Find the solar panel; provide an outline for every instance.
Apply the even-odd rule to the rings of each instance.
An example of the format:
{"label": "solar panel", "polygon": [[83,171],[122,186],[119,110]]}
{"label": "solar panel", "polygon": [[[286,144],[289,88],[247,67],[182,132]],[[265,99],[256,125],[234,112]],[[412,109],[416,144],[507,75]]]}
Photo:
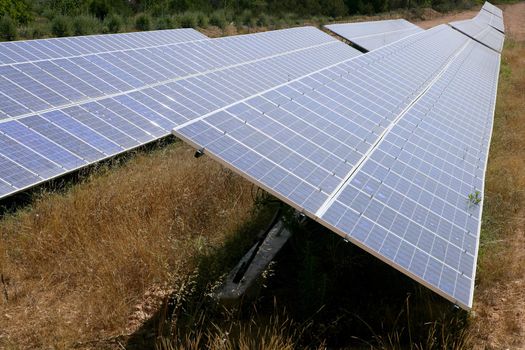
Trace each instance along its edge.
{"label": "solar panel", "polygon": [[465,308],[471,308],[481,209],[481,205],[468,203],[468,195],[483,190],[483,179],[490,136],[499,64],[499,54],[473,41],[449,27],[442,25],[283,85],[234,105],[181,125],[173,133],[294,207],[450,300]]}
{"label": "solar panel", "polygon": [[505,31],[504,25],[503,18],[495,15],[487,11],[483,10],[481,10],[474,18],[474,20],[481,21],[479,22],[485,23],[493,27],[502,33],[506,32]]}
{"label": "solar panel", "polygon": [[0,173],[0,198],[67,172],[168,135],[173,127],[288,81],[361,54],[312,26],[249,35],[192,41],[166,45],[49,59],[38,61],[0,65],[0,162],[2,166]]}
{"label": "solar panel", "polygon": [[29,62],[86,55],[98,53],[123,51],[142,48],[157,47],[179,43],[193,41],[209,39],[205,35],[193,29],[174,29],[172,30],[164,30],[140,32],[116,34],[83,36],[60,38],[7,42],[0,42],[0,65],[16,63]]}
{"label": "solar panel", "polygon": [[494,28],[484,23],[477,20],[471,19],[472,20],[467,20],[451,22],[450,25],[454,28],[474,39],[487,46],[499,52],[503,49],[504,38],[504,34],[500,32]]}
{"label": "solar panel", "polygon": [[347,40],[359,46],[368,51],[370,51],[391,43],[413,34],[423,31],[421,28],[403,19],[396,19],[394,20],[387,20],[366,22],[334,24],[324,26],[326,28]]}
{"label": "solar panel", "polygon": [[503,18],[503,11],[489,2],[485,2],[483,6],[482,5],[482,9],[491,13],[501,18]]}

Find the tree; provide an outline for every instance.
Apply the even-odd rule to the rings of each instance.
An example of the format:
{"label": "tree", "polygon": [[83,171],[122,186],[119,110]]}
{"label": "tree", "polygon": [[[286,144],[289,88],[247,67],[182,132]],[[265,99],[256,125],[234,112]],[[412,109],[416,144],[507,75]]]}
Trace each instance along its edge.
{"label": "tree", "polygon": [[0,17],[0,39],[5,41],[9,41],[16,40],[17,34],[17,28],[15,23],[11,18],[7,16],[2,16],[4,17]]}
{"label": "tree", "polygon": [[0,17],[6,16],[15,21],[21,24],[27,24],[32,18],[31,10],[29,4],[22,0],[0,0]]}
{"label": "tree", "polygon": [[92,0],[89,6],[89,10],[92,15],[96,17],[100,20],[104,20],[109,13],[110,9],[108,4],[106,0]]}
{"label": "tree", "polygon": [[348,11],[345,5],[344,0],[328,0],[323,2],[325,5],[323,9],[323,14],[333,17],[341,17],[347,15]]}

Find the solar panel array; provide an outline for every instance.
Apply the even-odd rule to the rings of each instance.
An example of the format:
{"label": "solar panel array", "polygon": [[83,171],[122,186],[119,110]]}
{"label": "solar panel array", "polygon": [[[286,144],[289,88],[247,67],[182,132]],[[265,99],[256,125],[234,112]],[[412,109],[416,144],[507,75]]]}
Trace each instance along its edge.
{"label": "solar panel array", "polygon": [[483,6],[482,5],[482,9],[491,13],[497,16],[498,17],[503,18],[503,11],[489,2],[485,2]]}
{"label": "solar panel array", "polygon": [[472,303],[482,204],[471,200],[482,195],[491,132],[504,27],[501,11],[488,2],[473,20],[456,22],[425,31],[403,20],[328,26],[349,40],[371,51],[365,55],[313,27],[299,28],[210,40],[192,29],[0,43],[0,198],[79,168],[173,133],[329,228],[448,299],[467,309]]}
{"label": "solar panel array", "polygon": [[482,205],[469,202],[469,194],[483,193],[483,181],[491,132],[500,55],[447,26],[442,25],[301,78],[182,125],[173,130],[176,135],[309,216],[411,277],[464,308],[471,308]]}
{"label": "solar panel array", "polygon": [[373,50],[424,30],[421,28],[403,19],[395,19],[393,20],[386,20],[366,22],[333,24],[324,26],[328,29],[347,40],[359,46],[368,51]]}
{"label": "solar panel array", "polygon": [[497,30],[491,26],[483,22],[473,19],[469,20],[465,20],[461,21],[451,22],[450,25],[454,28],[485,45],[499,52],[503,49],[504,38],[504,34]]}
{"label": "solar panel array", "polygon": [[473,19],[489,25],[496,29],[502,33],[505,33],[503,18],[488,11],[483,8]]}
{"label": "solar panel array", "polygon": [[[148,39],[125,49],[111,44],[117,37],[81,37],[53,41],[54,45],[61,48],[60,57],[37,55],[39,41],[28,41],[18,46],[0,46],[0,53],[14,62],[0,65],[0,198],[47,180],[167,135],[173,127],[247,97],[288,81],[355,56],[360,53],[317,29],[307,27],[208,40],[193,31],[170,31],[168,39],[165,32],[142,34],[120,35],[117,39],[139,37]],[[93,39],[107,41],[92,53],[70,51],[73,40],[86,40],[86,47],[95,47]]]}
{"label": "solar panel array", "polygon": [[10,42],[0,42],[0,65],[52,59],[72,57],[97,53],[110,52],[143,48],[166,45],[170,45],[181,42],[185,42],[208,39],[206,36],[193,29],[177,29],[173,30],[164,30],[143,32],[116,34],[73,37]]}

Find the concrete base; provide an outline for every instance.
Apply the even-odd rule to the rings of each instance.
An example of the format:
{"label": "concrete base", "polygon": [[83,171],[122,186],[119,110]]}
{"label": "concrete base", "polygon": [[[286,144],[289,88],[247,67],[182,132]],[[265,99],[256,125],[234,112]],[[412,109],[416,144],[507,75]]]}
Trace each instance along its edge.
{"label": "concrete base", "polygon": [[241,280],[237,284],[234,280],[239,270],[249,261],[258,245],[257,243],[249,250],[232,271],[228,275],[222,287],[216,295],[219,300],[225,304],[234,304],[239,302],[246,296],[250,296],[252,292],[256,291],[257,282],[262,273],[291,236],[290,231],[285,228],[282,221],[278,221],[272,228],[259,248],[255,256],[246,270]]}

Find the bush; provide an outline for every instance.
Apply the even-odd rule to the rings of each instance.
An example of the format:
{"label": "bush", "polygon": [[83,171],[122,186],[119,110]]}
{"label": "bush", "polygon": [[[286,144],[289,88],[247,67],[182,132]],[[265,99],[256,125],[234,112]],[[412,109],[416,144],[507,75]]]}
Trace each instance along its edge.
{"label": "bush", "polygon": [[89,6],[89,12],[94,16],[100,20],[104,20],[109,13],[109,6],[106,0],[92,0]]}
{"label": "bush", "polygon": [[111,33],[118,33],[120,30],[122,26],[122,18],[117,15],[113,14],[105,18],[105,28],[106,26],[108,32]]}
{"label": "bush", "polygon": [[4,41],[9,41],[16,40],[17,34],[17,28],[16,24],[14,20],[7,16],[3,16],[5,17],[0,18],[0,39]]}
{"label": "bush", "polygon": [[197,26],[203,28],[204,28],[208,27],[209,23],[209,20],[207,15],[201,12],[197,13]]}
{"label": "bush", "polygon": [[257,26],[266,27],[269,25],[270,21],[269,16],[263,13],[258,17],[257,22]]}
{"label": "bush", "polygon": [[44,28],[43,26],[39,25],[34,25],[36,26],[29,27],[28,34],[29,37],[33,39],[38,39],[42,38],[48,34],[48,28]]}
{"label": "bush", "polygon": [[151,29],[151,21],[149,16],[145,14],[140,14],[136,19],[135,24],[135,28],[138,30],[142,31],[146,31]]}
{"label": "bush", "polygon": [[49,29],[47,23],[34,22],[26,26],[21,27],[18,32],[19,36],[24,38],[31,39],[39,39],[49,35]]}
{"label": "bush", "polygon": [[158,18],[155,25],[155,29],[160,30],[171,29],[175,27],[174,22],[172,17],[167,16],[163,16]]}
{"label": "bush", "polygon": [[224,29],[227,25],[227,21],[225,16],[223,13],[215,12],[211,15],[210,20],[210,24],[218,27],[222,29]]}
{"label": "bush", "polygon": [[74,18],[73,23],[73,31],[74,35],[87,35],[100,32],[100,22],[95,17],[85,16],[79,16]]}
{"label": "bush", "polygon": [[197,16],[193,13],[189,12],[185,12],[179,17],[181,27],[184,28],[193,28],[197,27]]}
{"label": "bush", "polygon": [[0,17],[8,17],[15,22],[23,25],[27,25],[32,19],[32,12],[30,7],[30,3],[22,0],[0,0]]}
{"label": "bush", "polygon": [[56,16],[52,21],[51,26],[51,30],[53,35],[59,37],[63,37],[71,35],[72,27],[70,18],[62,15],[58,16]]}
{"label": "bush", "polygon": [[244,10],[240,16],[240,20],[242,24],[246,25],[250,25],[254,17],[251,10]]}

